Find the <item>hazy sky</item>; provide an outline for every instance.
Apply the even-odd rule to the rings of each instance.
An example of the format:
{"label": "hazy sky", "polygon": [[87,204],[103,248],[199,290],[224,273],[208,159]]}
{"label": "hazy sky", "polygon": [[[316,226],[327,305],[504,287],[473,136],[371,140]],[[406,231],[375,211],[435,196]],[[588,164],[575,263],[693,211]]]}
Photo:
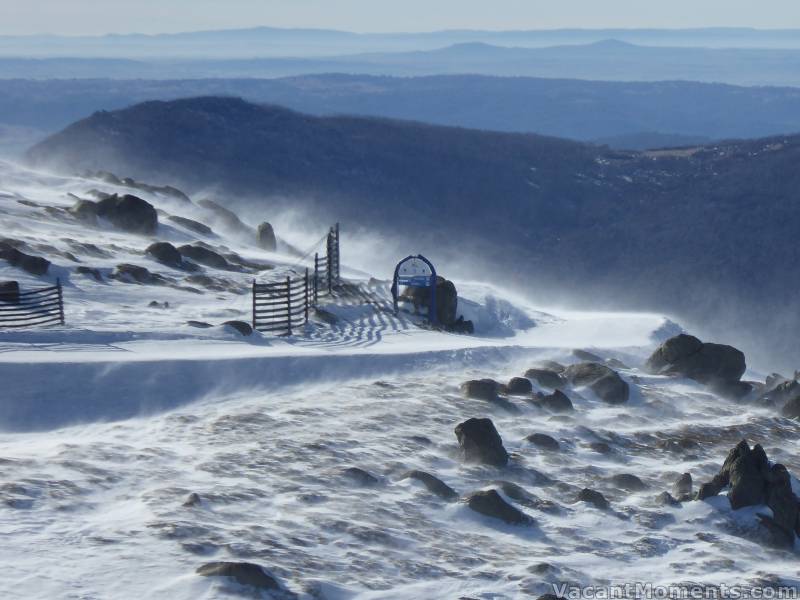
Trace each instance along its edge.
{"label": "hazy sky", "polygon": [[800,28],[800,0],[344,0],[0,0],[0,34],[54,33],[73,34],[127,33],[136,32],[149,33],[256,26],[336,28],[357,31],[424,31],[449,28],[524,29],[571,27],[666,27],[743,26],[766,28]]}

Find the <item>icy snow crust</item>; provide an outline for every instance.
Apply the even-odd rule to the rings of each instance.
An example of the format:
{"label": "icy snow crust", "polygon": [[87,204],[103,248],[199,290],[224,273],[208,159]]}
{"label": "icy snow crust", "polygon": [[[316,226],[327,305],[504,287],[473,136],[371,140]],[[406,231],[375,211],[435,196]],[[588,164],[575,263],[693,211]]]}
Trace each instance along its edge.
{"label": "icy snow crust", "polygon": [[[316,318],[299,336],[241,338],[225,328],[192,329],[184,321],[247,318],[250,296],[233,292],[191,293],[177,288],[98,282],[70,273],[71,260],[48,255],[66,288],[68,327],[0,333],[0,566],[1,598],[216,598],[245,590],[193,574],[197,566],[216,559],[260,563],[302,598],[369,599],[533,598],[553,590],[551,583],[594,585],[629,582],[722,584],[797,583],[796,555],[767,549],[754,536],[755,508],[732,513],[725,496],[676,508],[658,506],[653,499],[687,470],[698,484],[716,472],[729,448],[743,437],[764,444],[769,457],[800,473],[798,426],[768,411],[729,403],[692,382],[645,375],[639,368],[652,348],[679,328],[659,315],[546,311],[483,283],[457,282],[463,314],[477,323],[476,336],[460,336],[425,330],[413,315],[392,316],[378,287],[379,304],[366,306],[345,298],[324,307],[340,319],[332,326]],[[58,220],[19,199],[47,206],[70,206],[91,187],[112,192],[114,187],[78,178],[55,178],[0,164],[0,225],[8,237],[67,250],[66,238],[115,249],[108,258],[75,257],[107,272],[119,262],[133,262],[170,277],[181,276],[141,255],[150,240]],[[619,371],[632,387],[631,401],[621,406],[604,405],[587,389],[566,389],[576,408],[571,415],[552,415],[521,398],[511,398],[512,407],[463,398],[457,386],[467,379],[490,377],[504,381],[547,359],[573,364],[572,348],[585,348],[628,365]],[[511,527],[474,514],[462,502],[446,503],[403,474],[412,468],[431,472],[463,495],[511,480],[546,503],[516,506],[537,521],[533,528]],[[463,464],[458,458],[454,427],[469,417],[491,417],[512,457],[507,469]],[[274,263],[258,280],[284,277],[297,257],[260,252],[242,239],[211,240],[249,259]],[[642,492],[622,492],[608,481],[618,473],[636,473],[648,486]],[[599,490],[612,502],[610,511],[574,501],[583,486]],[[139,194],[166,211],[201,220],[205,215],[156,195]],[[360,487],[341,473],[350,466],[365,469],[380,480],[377,486]],[[535,431],[556,437],[562,449],[544,452],[524,439]],[[157,238],[186,244],[199,238],[177,227],[163,226]],[[40,287],[46,279],[24,276],[2,263],[0,277]],[[246,288],[254,274],[208,272]],[[696,442],[687,452],[666,450],[675,438]],[[170,309],[146,309],[149,300],[169,301]],[[192,491],[201,496],[198,506],[182,506]],[[601,455],[589,445],[606,442],[612,451]]]}

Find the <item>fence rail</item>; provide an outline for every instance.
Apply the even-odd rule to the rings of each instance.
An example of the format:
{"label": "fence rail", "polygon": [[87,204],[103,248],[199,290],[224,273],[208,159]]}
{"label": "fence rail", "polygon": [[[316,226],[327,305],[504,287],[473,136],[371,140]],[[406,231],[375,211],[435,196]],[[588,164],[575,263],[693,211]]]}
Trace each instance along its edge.
{"label": "fence rail", "polygon": [[57,323],[62,325],[65,323],[64,314],[63,291],[59,279],[55,286],[27,291],[5,288],[0,291],[0,329],[19,328],[53,324]]}
{"label": "fence rail", "polygon": [[281,335],[292,335],[292,331],[308,322],[309,308],[318,304],[320,296],[331,295],[340,284],[339,223],[329,229],[326,240],[326,256],[321,258],[317,252],[314,257],[314,269],[312,275],[307,268],[304,276],[293,278],[288,276],[285,281],[266,283],[253,282],[252,295],[253,300],[252,313],[253,330]]}

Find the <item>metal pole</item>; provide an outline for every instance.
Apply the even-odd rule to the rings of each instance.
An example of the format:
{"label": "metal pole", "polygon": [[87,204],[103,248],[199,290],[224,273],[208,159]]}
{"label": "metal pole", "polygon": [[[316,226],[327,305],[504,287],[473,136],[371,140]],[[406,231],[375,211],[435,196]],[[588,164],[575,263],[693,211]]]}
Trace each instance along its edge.
{"label": "metal pole", "polygon": [[252,285],[252,326],[254,330],[257,330],[256,309],[256,281],[254,277]]}
{"label": "metal pole", "polygon": [[305,274],[305,288],[304,309],[305,323],[308,323],[309,315],[309,271],[306,267]]}
{"label": "metal pole", "polygon": [[292,334],[292,325],[291,302],[291,281],[290,276],[287,276],[286,282],[287,290],[287,323],[288,335],[291,336]]}
{"label": "metal pole", "polygon": [[60,282],[60,278],[57,278],[57,286],[59,306],[59,311],[60,323],[62,326],[65,325],[65,321],[64,308],[62,287]]}

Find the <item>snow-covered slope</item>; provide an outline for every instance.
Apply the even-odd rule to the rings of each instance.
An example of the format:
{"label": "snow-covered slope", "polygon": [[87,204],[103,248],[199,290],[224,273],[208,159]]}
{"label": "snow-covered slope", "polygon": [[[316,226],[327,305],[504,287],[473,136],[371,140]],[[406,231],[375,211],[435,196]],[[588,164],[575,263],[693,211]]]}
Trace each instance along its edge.
{"label": "snow-covered slope", "polygon": [[[413,315],[388,310],[385,286],[371,282],[372,305],[350,296],[332,299],[307,327],[292,337],[240,336],[218,323],[249,317],[249,282],[283,277],[306,266],[290,245],[306,248],[288,232],[277,232],[286,242],[273,254],[257,249],[247,237],[225,232],[199,206],[156,192],[133,191],[165,212],[206,222],[216,233],[200,237],[163,218],[154,239],[82,224],[63,211],[90,190],[132,192],[113,184],[79,178],[57,178],[0,164],[0,221],[5,235],[53,261],[50,275],[34,278],[0,262],[0,279],[16,279],[31,287],[61,277],[67,302],[67,326],[0,333],[0,535],[0,596],[12,598],[215,598],[248,590],[195,574],[196,567],[216,559],[262,564],[292,592],[309,599],[533,598],[553,590],[551,584],[604,585],[614,582],[729,584],[797,583],[796,555],[765,548],[756,532],[755,513],[766,507],[732,511],[725,496],[675,507],[659,505],[654,498],[686,471],[699,483],[715,474],[729,449],[743,437],[764,444],[769,457],[800,473],[799,426],[767,409],[733,403],[688,380],[646,375],[640,367],[655,345],[680,330],[660,314],[576,313],[539,307],[486,283],[457,281],[460,312],[477,325],[473,336],[427,330]],[[605,404],[587,388],[566,386],[576,411],[554,415],[522,396],[495,403],[463,397],[460,383],[487,376],[504,382],[546,359],[576,364],[575,349],[590,349],[616,368],[632,390],[628,403]],[[220,290],[187,290],[186,274],[148,259],[142,251],[155,239],[182,243],[201,241],[266,269],[246,267],[231,272],[203,267],[203,274],[224,282]],[[525,489],[524,499],[502,496],[535,520],[534,527],[509,526],[473,512],[462,502],[446,502],[403,474],[414,468],[435,474],[462,495],[511,482]],[[491,417],[512,457],[505,468],[465,464],[459,458],[454,426],[471,417]],[[139,263],[165,278],[165,285],[140,285],[107,278],[117,263]],[[612,504],[608,511],[575,500],[585,486],[603,492]],[[618,474],[636,474],[646,485],[642,490],[626,491],[612,480]],[[525,437],[544,432],[559,441],[558,451],[544,451]],[[74,272],[80,265],[99,269],[103,282]],[[377,481],[353,480],[352,466],[369,472]],[[367,288],[368,275],[349,271],[348,279]],[[185,324],[192,319],[216,326],[201,330]],[[200,500],[183,505],[192,492]],[[170,307],[149,308],[151,300]]]}

